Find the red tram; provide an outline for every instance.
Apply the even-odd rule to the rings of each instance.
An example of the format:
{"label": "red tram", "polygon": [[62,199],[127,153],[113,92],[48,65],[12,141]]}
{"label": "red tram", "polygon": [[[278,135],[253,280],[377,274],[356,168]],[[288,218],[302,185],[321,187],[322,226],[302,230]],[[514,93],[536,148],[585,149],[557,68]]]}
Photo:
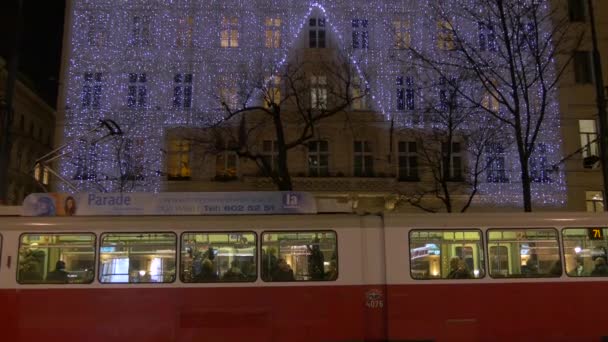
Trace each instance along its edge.
{"label": "red tram", "polygon": [[548,214],[501,214],[369,215],[339,214],[251,216],[0,217],[0,339],[4,341],[352,341],[597,341],[608,336],[608,268],[606,261],[608,216],[601,214],[552,213]]}

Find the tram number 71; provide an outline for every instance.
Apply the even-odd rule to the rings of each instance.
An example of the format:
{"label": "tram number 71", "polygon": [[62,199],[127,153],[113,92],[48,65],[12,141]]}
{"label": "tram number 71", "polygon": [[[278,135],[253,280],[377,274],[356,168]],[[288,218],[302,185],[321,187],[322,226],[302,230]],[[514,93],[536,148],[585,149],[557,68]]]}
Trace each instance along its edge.
{"label": "tram number 71", "polygon": [[590,240],[603,240],[604,238],[603,229],[601,228],[589,228],[588,231],[588,236]]}

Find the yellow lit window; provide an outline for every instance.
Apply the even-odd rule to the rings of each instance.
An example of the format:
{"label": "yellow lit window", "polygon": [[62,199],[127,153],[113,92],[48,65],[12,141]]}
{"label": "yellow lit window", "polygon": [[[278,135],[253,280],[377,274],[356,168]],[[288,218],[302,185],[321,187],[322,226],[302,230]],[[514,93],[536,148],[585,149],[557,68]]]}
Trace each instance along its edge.
{"label": "yellow lit window", "polygon": [[188,178],[191,176],[190,157],[191,146],[190,146],[189,142],[182,140],[171,140],[170,143],[168,157],[168,178]]}
{"label": "yellow lit window", "polygon": [[438,24],[438,48],[442,50],[454,50],[455,48],[454,30],[453,29],[452,24],[446,21],[439,21]]}
{"label": "yellow lit window", "polygon": [[495,90],[493,90],[495,82],[492,82],[492,84],[488,86],[489,90],[485,91],[483,96],[481,105],[487,110],[497,113],[499,111],[500,107],[499,103],[498,96]]}
{"label": "yellow lit window", "polygon": [[280,76],[274,76],[268,77],[265,81],[265,89],[266,89],[264,97],[264,107],[269,108],[272,103],[276,104],[280,104],[281,100],[281,92],[280,88],[281,78]]}
{"label": "yellow lit window", "polygon": [[216,161],[216,174],[218,177],[233,178],[237,178],[238,174],[238,157],[234,151],[224,151],[218,155]]}
{"label": "yellow lit window", "polygon": [[221,48],[229,48],[238,47],[239,41],[238,43],[239,38],[238,25],[239,25],[238,18],[223,17],[221,23],[221,31],[220,35],[221,41]]}
{"label": "yellow lit window", "polygon": [[393,28],[395,36],[395,48],[400,49],[408,49],[411,45],[411,39],[410,22],[406,20],[394,20],[393,23]]}
{"label": "yellow lit window", "polygon": [[178,19],[178,35],[176,44],[178,48],[179,47],[187,48],[192,47],[193,27],[194,21],[192,17],[188,16],[187,17]]}
{"label": "yellow lit window", "polygon": [[281,19],[277,18],[266,18],[265,23],[265,48],[280,48],[281,44]]}

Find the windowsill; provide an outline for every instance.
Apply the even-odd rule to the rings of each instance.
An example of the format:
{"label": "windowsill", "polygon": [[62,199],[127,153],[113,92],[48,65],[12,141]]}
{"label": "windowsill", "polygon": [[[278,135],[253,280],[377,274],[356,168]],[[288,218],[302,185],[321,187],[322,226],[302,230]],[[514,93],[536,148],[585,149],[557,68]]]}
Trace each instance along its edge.
{"label": "windowsill", "polygon": [[167,180],[170,181],[190,181],[191,179],[191,177],[189,176],[168,176]]}

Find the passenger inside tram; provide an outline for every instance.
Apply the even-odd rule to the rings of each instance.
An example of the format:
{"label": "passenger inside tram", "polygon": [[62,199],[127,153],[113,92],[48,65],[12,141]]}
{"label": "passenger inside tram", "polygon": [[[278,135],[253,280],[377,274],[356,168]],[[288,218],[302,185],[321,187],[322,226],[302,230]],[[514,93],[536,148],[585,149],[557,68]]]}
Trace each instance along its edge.
{"label": "passenger inside tram", "polygon": [[273,232],[263,234],[261,276],[264,281],[321,281],[336,280],[338,276],[336,241],[336,236],[334,232]]}

